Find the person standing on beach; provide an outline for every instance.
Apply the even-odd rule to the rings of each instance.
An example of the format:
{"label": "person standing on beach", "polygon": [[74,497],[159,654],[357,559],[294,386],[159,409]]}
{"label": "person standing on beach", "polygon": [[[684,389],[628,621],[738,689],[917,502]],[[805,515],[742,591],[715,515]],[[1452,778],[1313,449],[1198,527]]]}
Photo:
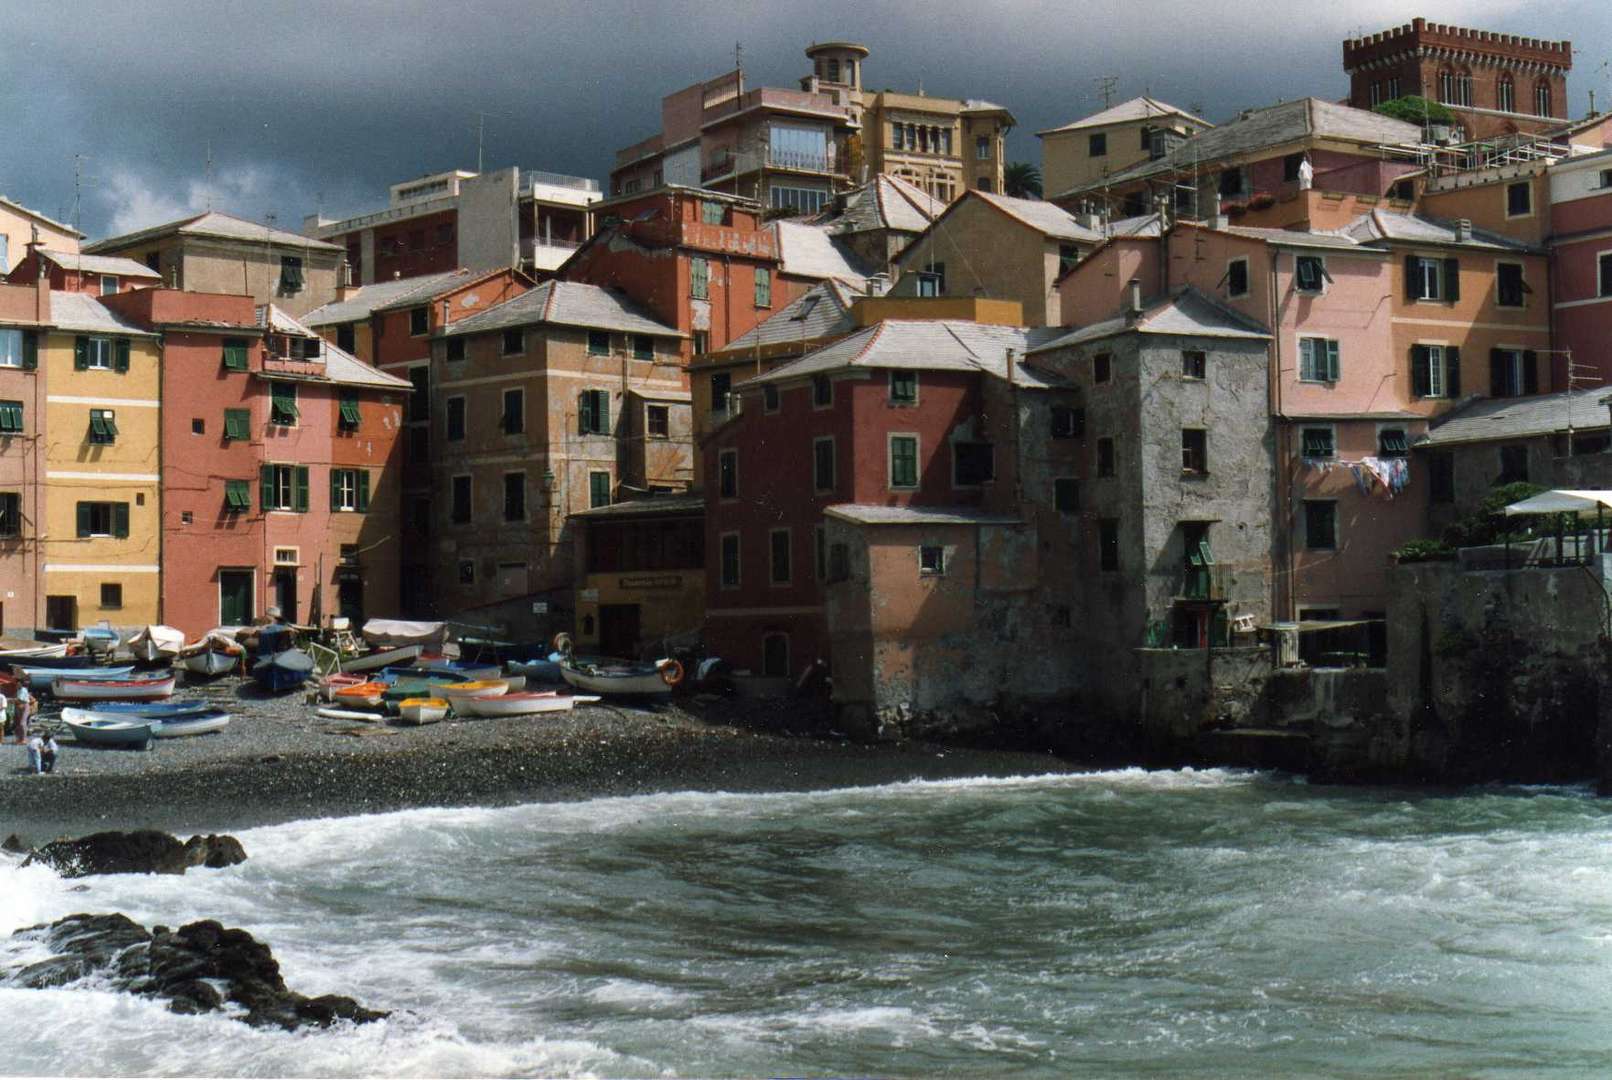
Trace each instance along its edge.
{"label": "person standing on beach", "polygon": [[0,740],[11,731],[14,723],[12,713],[11,704],[4,692],[0,690]]}
{"label": "person standing on beach", "polygon": [[30,693],[26,685],[20,685],[15,697],[14,708],[15,715],[14,726],[17,732],[17,739],[19,743],[27,742],[28,736],[28,731],[31,718],[33,701]]}

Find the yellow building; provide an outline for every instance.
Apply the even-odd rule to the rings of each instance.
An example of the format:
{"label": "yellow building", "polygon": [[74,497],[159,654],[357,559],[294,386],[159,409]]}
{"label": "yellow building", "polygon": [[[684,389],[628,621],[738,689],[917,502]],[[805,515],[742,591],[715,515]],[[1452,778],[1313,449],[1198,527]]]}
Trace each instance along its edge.
{"label": "yellow building", "polygon": [[1139,162],[1162,156],[1177,142],[1214,125],[1171,105],[1143,95],[1065,125],[1035,133],[1042,142],[1042,177],[1044,194],[1049,200],[1069,191],[1082,189]]}
{"label": "yellow building", "polygon": [[93,625],[104,619],[116,628],[136,627],[159,621],[161,545],[159,492],[160,450],[160,344],[157,336],[126,322],[87,293],[57,292],[51,296],[51,329],[45,336],[39,362],[45,385],[44,470],[43,612],[36,613],[36,624],[57,630]]}

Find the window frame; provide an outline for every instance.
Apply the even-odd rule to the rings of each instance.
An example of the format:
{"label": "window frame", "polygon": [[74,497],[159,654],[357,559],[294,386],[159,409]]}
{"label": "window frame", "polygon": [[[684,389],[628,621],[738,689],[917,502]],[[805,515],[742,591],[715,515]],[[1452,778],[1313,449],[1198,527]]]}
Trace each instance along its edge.
{"label": "window frame", "polygon": [[[887,385],[887,406],[899,408],[916,407],[920,401],[920,383],[919,372],[915,369],[892,368],[888,370]],[[904,382],[910,380],[911,391],[909,396],[897,397],[897,381],[898,375]]]}
{"label": "window frame", "polygon": [[[505,436],[526,434],[526,404],[524,387],[505,387],[501,392],[500,429]],[[518,398],[519,408],[513,413],[513,424],[510,406],[512,395]]]}
{"label": "window frame", "polygon": [[89,413],[89,424],[86,435],[86,441],[92,445],[114,445],[117,441],[116,410],[101,408],[90,408]]}
{"label": "window frame", "polygon": [[654,343],[654,335],[642,334],[631,334],[629,340],[632,358],[636,360],[653,362],[655,358]]}
{"label": "window frame", "polygon": [[919,578],[936,578],[945,576],[947,568],[946,546],[942,544],[919,544],[916,550]]}
{"label": "window frame", "polygon": [[718,499],[726,501],[738,499],[740,491],[738,465],[738,450],[730,447],[719,450],[717,457],[717,486]]}
{"label": "window frame", "polygon": [[[1324,295],[1330,278],[1326,268],[1326,261],[1323,255],[1312,253],[1295,254],[1294,260],[1293,285],[1296,292],[1306,295]],[[1304,284],[1300,267],[1307,263],[1315,265],[1316,280],[1313,287]]]}
{"label": "window frame", "polygon": [[[1377,424],[1376,438],[1377,444],[1377,456],[1381,458],[1409,458],[1410,435],[1403,423]],[[1404,450],[1399,450],[1389,446],[1386,438],[1393,433],[1397,433]]]}
{"label": "window frame", "polygon": [[[595,470],[588,471],[590,509],[613,505],[614,501],[614,481],[610,470]],[[602,477],[604,481],[602,488],[598,481]],[[603,501],[599,501],[602,494]]]}
{"label": "window frame", "polygon": [[[1338,457],[1336,425],[1321,423],[1303,424],[1299,429],[1299,455],[1301,459],[1309,460],[1332,461]],[[1321,454],[1310,453],[1311,446],[1306,437],[1311,432],[1324,434],[1326,442],[1326,452]]]}
{"label": "window frame", "polygon": [[[1237,299],[1244,298],[1250,295],[1252,291],[1252,284],[1250,268],[1250,259],[1246,256],[1237,256],[1228,259],[1225,277],[1228,299]],[[1242,287],[1240,291],[1235,291],[1235,283],[1233,277],[1233,267],[1242,266]]]}
{"label": "window frame", "polygon": [[586,356],[610,356],[612,344],[610,331],[596,328],[586,329]]}
{"label": "window frame", "polygon": [[[580,436],[612,437],[610,410],[611,395],[609,390],[592,387],[586,387],[579,392],[578,431]],[[584,399],[592,403],[586,407],[582,406]]]}
{"label": "window frame", "polygon": [[[506,327],[501,331],[500,356],[517,356],[525,354],[526,335],[523,327]],[[463,341],[462,336],[456,339]],[[510,347],[513,342],[515,348]]]}
{"label": "window frame", "polygon": [[430,331],[429,305],[413,306],[409,311],[409,337],[415,337],[428,336]]}
{"label": "window frame", "polygon": [[1182,349],[1182,379],[1188,381],[1201,382],[1206,380],[1207,374],[1207,350],[1201,349]]}
{"label": "window frame", "polygon": [[297,404],[297,392],[296,383],[277,381],[271,382],[270,405],[270,424],[282,427],[296,427],[300,418],[300,410]]}
{"label": "window frame", "polygon": [[[648,439],[664,440],[669,439],[670,423],[670,406],[665,404],[646,402],[644,415],[645,435]],[[660,420],[656,422],[657,415]]]}
{"label": "window frame", "polygon": [[1612,249],[1596,252],[1597,282],[1596,298],[1612,298]]}
{"label": "window frame", "polygon": [[[1341,344],[1337,339],[1315,336],[1302,335],[1298,337],[1298,380],[1303,383],[1334,386],[1341,378]],[[1321,362],[1317,363],[1315,354],[1318,342],[1324,347],[1324,355]]]}
{"label": "window frame", "polygon": [[[742,549],[739,530],[729,530],[718,534],[718,579],[719,589],[723,591],[739,590],[742,586]],[[731,578],[729,572],[729,541],[732,545]]]}
{"label": "window frame", "polygon": [[[792,528],[788,526],[768,528],[768,580],[769,588],[786,588],[792,586],[793,558]],[[784,573],[782,578],[779,577],[779,565],[777,540],[780,535],[784,538],[782,569]]]}
{"label": "window frame", "polygon": [[26,434],[26,402],[19,400],[0,400],[0,437],[12,437]]}
{"label": "window frame", "polygon": [[[465,442],[468,434],[468,404],[466,395],[457,394],[445,397],[443,410],[444,424],[444,443]],[[457,420],[457,435],[455,433]]]}
{"label": "window frame", "polygon": [[1103,158],[1108,156],[1107,139],[1107,131],[1090,133],[1088,137],[1088,158]]}
{"label": "window frame", "polygon": [[[1181,471],[1183,477],[1205,477],[1209,475],[1208,446],[1208,429],[1204,428],[1182,427],[1181,432],[1182,466]],[[1192,463],[1192,457],[1196,457],[1196,468]],[[1196,446],[1188,445],[1196,441]]]}
{"label": "window frame", "polygon": [[[513,470],[502,473],[502,522],[507,523],[526,523],[529,519],[529,509],[527,495],[527,474],[525,470]],[[519,513],[516,517],[510,515],[511,490],[519,491]],[[519,483],[517,488],[512,489],[511,480],[518,478]]]}
{"label": "window frame", "polygon": [[772,382],[762,384],[762,392],[763,414],[777,414],[781,410],[781,395],[778,385]]}
{"label": "window frame", "polygon": [[[1504,218],[1509,221],[1534,217],[1534,208],[1533,189],[1531,180],[1524,179],[1511,181],[1503,185],[1502,193]],[[1526,209],[1519,211],[1514,211],[1512,203],[1512,194],[1519,189],[1525,194],[1527,204]]]}
{"label": "window frame", "polygon": [[[1341,525],[1338,513],[1339,500],[1335,498],[1324,498],[1316,499],[1306,498],[1301,500],[1304,508],[1304,546],[1306,551],[1338,551],[1341,547]],[[1313,521],[1311,507],[1329,507],[1330,518],[1330,536],[1325,544],[1317,543],[1312,534]]]}
{"label": "window frame", "polygon": [[1094,386],[1105,384],[1111,381],[1113,377],[1113,353],[1106,351],[1092,354],[1092,382]]}
{"label": "window frame", "polygon": [[[826,374],[813,375],[811,380],[812,394],[812,406],[814,410],[820,410],[833,409],[835,393],[833,380]],[[827,388],[826,396],[819,392],[825,387]]]}
{"label": "window frame", "polygon": [[[1526,264],[1519,260],[1497,259],[1495,263],[1495,307],[1517,310],[1527,308],[1527,297],[1532,291],[1526,280]],[[1502,268],[1515,268],[1517,280],[1516,302],[1507,302],[1506,294],[1502,288]]]}
{"label": "window frame", "polygon": [[[921,486],[922,475],[921,458],[921,441],[917,432],[890,432],[886,434],[887,446],[887,489],[891,491],[917,491]],[[913,477],[911,483],[897,483],[895,447],[898,440],[912,442],[912,471]]]}
{"label": "window frame", "polygon": [[[813,490],[815,495],[833,494],[837,488],[838,472],[837,451],[835,435],[813,437],[812,443],[812,472]],[[822,483],[820,449],[825,445],[828,449],[828,462],[829,482],[826,486]]]}

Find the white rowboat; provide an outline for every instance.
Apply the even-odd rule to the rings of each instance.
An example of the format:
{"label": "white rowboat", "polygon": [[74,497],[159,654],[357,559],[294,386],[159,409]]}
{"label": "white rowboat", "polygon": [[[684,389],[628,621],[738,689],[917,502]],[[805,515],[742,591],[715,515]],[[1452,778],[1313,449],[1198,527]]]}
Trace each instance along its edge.
{"label": "white rowboat", "polygon": [[672,693],[673,684],[665,678],[662,669],[676,661],[664,659],[651,664],[619,664],[575,666],[569,662],[561,668],[561,674],[565,681],[572,686],[590,693],[605,695],[663,696]]}
{"label": "white rowboat", "polygon": [[439,698],[409,698],[399,702],[400,722],[415,725],[419,725],[440,722],[447,716],[449,709],[449,702]]}
{"label": "white rowboat", "polygon": [[454,710],[462,716],[484,718],[528,715],[547,712],[570,711],[576,704],[597,701],[599,697],[590,695],[563,695],[553,691],[544,691],[478,698],[469,698],[454,703]]}
{"label": "white rowboat", "polygon": [[175,657],[185,645],[185,636],[182,631],[165,625],[148,625],[127,640],[125,646],[136,660],[148,663]]}

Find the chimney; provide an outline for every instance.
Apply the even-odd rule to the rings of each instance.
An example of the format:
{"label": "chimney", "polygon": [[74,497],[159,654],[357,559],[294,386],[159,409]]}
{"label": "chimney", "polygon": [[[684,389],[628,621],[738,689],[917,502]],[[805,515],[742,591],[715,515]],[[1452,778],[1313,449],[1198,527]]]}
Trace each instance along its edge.
{"label": "chimney", "polygon": [[1139,279],[1133,278],[1128,281],[1128,299],[1125,316],[1127,325],[1134,324],[1139,318],[1143,310],[1141,284]]}
{"label": "chimney", "polygon": [[50,323],[51,319],[51,293],[50,276],[43,266],[39,266],[34,283],[35,289],[35,321],[42,324]]}
{"label": "chimney", "polygon": [[889,274],[881,273],[872,274],[868,279],[868,295],[876,297],[887,295],[891,285]]}
{"label": "chimney", "polygon": [[1472,223],[1470,219],[1461,218],[1456,221],[1456,238],[1457,242],[1465,243],[1471,241],[1472,237]]}
{"label": "chimney", "polygon": [[336,300],[340,301],[348,299],[354,291],[352,268],[350,263],[343,259],[338,268],[338,283],[336,289]]}

